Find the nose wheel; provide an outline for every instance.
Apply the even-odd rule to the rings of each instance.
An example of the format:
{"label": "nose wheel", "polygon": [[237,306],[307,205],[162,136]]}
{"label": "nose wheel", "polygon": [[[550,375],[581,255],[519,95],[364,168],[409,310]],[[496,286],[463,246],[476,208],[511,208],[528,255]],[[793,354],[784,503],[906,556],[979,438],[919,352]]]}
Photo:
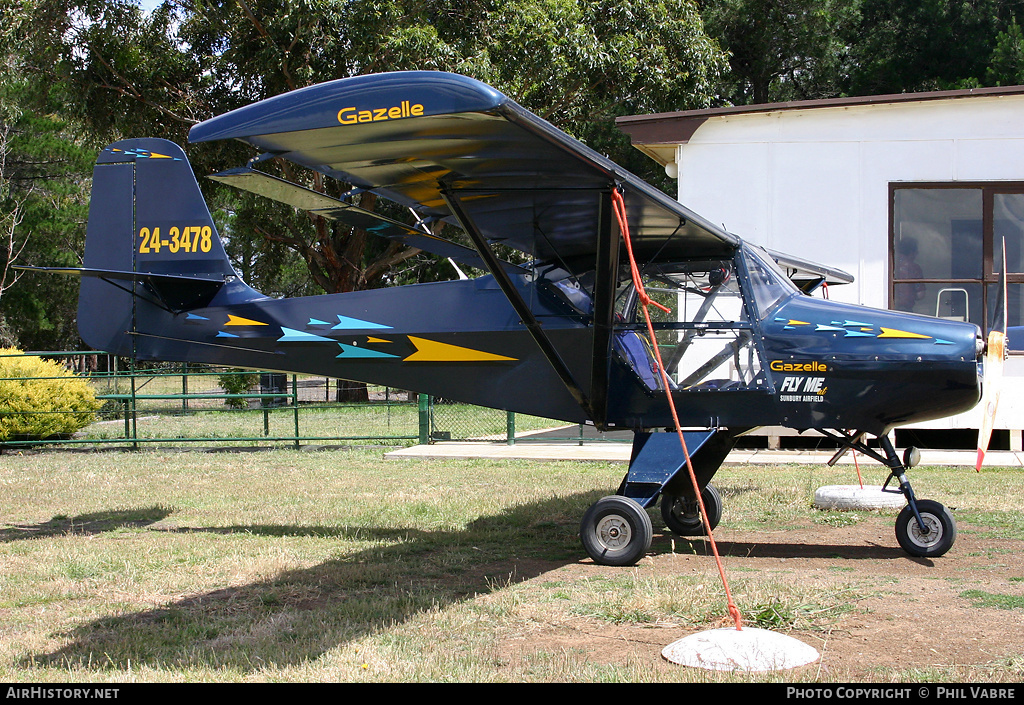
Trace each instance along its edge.
{"label": "nose wheel", "polygon": [[653,535],[652,523],[645,509],[632,499],[617,494],[603,498],[592,505],[583,516],[580,531],[581,541],[587,553],[595,562],[603,565],[618,566],[632,565],[642,558],[650,546]]}
{"label": "nose wheel", "polygon": [[957,530],[955,520],[950,511],[940,503],[930,500],[917,500],[916,504],[920,522],[910,506],[905,507],[898,516],[895,526],[896,538],[901,547],[909,554],[916,557],[937,557],[946,553],[955,542]]}
{"label": "nose wheel", "polygon": [[888,438],[883,436],[881,444],[886,451],[890,466],[890,481],[896,478],[899,482],[900,490],[907,499],[908,505],[902,509],[895,522],[895,532],[898,543],[909,555],[916,557],[936,557],[944,555],[954,544],[957,532],[955,520],[950,511],[941,503],[931,500],[917,499],[904,470],[916,465],[920,459],[920,454],[914,448],[908,448],[901,464]]}
{"label": "nose wheel", "polygon": [[851,449],[878,460],[889,469],[890,474],[881,491],[897,492],[887,488],[895,480],[899,485],[898,491],[907,499],[907,506],[902,509],[895,522],[895,532],[898,543],[909,555],[916,557],[940,557],[952,548],[957,536],[956,523],[951,511],[937,501],[917,499],[905,472],[920,462],[920,453],[914,448],[907,448],[901,461],[888,437],[884,434],[878,437],[879,445],[884,455],[876,452],[864,443],[862,433],[833,432],[817,429],[823,433],[842,442],[845,447],[828,464],[833,465],[843,453]]}

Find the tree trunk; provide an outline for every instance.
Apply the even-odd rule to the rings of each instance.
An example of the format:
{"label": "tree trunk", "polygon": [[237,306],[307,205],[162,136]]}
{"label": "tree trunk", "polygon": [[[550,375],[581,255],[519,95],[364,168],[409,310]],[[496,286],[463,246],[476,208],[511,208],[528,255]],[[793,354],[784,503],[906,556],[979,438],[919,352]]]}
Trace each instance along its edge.
{"label": "tree trunk", "polygon": [[336,402],[349,402],[360,403],[369,401],[368,387],[365,383],[338,379],[337,383]]}

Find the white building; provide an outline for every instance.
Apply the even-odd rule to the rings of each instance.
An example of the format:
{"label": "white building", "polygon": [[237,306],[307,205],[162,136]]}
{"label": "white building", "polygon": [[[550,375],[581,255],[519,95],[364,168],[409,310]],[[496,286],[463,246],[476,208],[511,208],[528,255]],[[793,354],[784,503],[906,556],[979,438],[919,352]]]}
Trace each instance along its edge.
{"label": "white building", "polygon": [[[857,278],[853,284],[830,288],[827,295],[836,300],[968,320],[988,329],[1002,257],[998,243],[1006,241],[1009,289],[1007,313],[1009,326],[1024,326],[1024,86],[794,102],[624,117],[617,122],[636,147],[665,166],[670,176],[678,176],[678,200],[699,214],[756,244],[846,270]],[[995,428],[1009,430],[992,440],[1020,450],[1024,418],[1024,337],[1011,330],[1011,353]],[[977,429],[981,409],[920,426],[931,429]]]}

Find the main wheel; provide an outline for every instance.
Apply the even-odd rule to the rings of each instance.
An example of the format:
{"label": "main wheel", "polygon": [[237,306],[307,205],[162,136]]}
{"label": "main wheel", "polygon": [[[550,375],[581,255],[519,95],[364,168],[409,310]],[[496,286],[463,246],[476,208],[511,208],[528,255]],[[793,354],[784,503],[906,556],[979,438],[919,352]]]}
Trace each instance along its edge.
{"label": "main wheel", "polygon": [[956,522],[950,511],[939,502],[928,500],[918,500],[916,504],[923,523],[927,531],[923,531],[909,505],[904,508],[897,517],[895,528],[896,538],[901,547],[909,554],[916,557],[938,557],[946,553],[955,542],[957,531]]}
{"label": "main wheel", "polygon": [[[699,536],[706,535],[707,530],[701,516],[699,505],[696,501],[688,501],[681,497],[663,493],[661,504],[661,513],[666,526],[674,533],[680,536]],[[722,514],[722,501],[719,493],[713,485],[708,484],[701,493],[701,497],[708,515],[708,523],[712,530],[718,525]]]}
{"label": "main wheel", "polygon": [[580,533],[581,540],[588,555],[599,564],[617,566],[632,565],[642,558],[650,546],[653,534],[652,522],[645,509],[631,499],[617,495],[601,498],[589,508],[582,519]]}

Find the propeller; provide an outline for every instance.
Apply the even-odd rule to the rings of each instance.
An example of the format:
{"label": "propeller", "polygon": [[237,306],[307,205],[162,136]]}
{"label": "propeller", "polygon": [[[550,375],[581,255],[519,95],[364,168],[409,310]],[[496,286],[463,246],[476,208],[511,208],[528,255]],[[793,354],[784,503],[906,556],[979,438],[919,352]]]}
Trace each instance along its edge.
{"label": "propeller", "polygon": [[978,437],[978,447],[976,465],[976,472],[980,472],[992,433],[1001,390],[1004,361],[1007,355],[1007,326],[1006,305],[1007,297],[1005,240],[1002,244],[1002,261],[996,305],[987,341],[984,362],[984,372],[982,402],[983,418]]}

